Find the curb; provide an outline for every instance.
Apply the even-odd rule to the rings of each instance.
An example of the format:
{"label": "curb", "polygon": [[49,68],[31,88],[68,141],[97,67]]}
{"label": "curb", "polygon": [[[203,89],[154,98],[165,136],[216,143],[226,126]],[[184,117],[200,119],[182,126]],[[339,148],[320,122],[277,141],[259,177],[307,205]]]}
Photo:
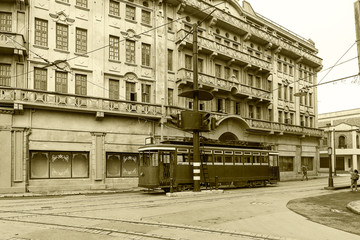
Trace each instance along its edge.
{"label": "curb", "polygon": [[360,214],[360,201],[353,201],[347,204],[347,209],[348,209],[356,214]]}

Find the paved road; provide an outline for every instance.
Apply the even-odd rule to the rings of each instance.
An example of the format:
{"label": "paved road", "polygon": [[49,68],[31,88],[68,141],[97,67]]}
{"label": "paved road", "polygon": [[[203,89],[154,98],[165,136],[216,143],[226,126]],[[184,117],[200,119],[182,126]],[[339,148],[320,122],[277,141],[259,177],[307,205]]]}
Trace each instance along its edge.
{"label": "paved road", "polygon": [[[187,195],[176,197],[168,197],[162,193],[146,193],[142,192],[96,195],[81,195],[50,197],[20,198],[6,198],[0,200],[0,239],[31,239],[35,240],[62,239],[70,240],[89,239],[171,239],[175,240],[186,239],[222,239],[226,240],[245,239],[292,239],[305,240],[312,239],[321,240],[330,239],[353,240],[360,239],[360,236],[333,229],[310,221],[286,208],[288,200],[332,193],[323,188],[327,183],[327,178],[306,181],[281,182],[275,187],[258,188],[226,189],[224,193]],[[335,185],[349,184],[348,177],[338,177],[334,179]]]}

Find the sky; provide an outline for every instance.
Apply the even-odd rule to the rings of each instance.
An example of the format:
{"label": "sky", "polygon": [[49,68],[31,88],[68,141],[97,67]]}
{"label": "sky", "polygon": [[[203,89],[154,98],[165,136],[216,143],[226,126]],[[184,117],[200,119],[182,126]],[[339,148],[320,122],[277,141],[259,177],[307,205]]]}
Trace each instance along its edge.
{"label": "sky", "polygon": [[[319,51],[317,56],[323,59],[323,68],[318,74],[318,82],[322,83],[357,74],[359,73],[358,60],[352,58],[357,57],[357,53],[355,28],[354,5],[355,0],[253,0],[247,0],[256,12],[299,35],[306,39],[310,39],[315,42],[315,46]],[[350,78],[350,79],[322,85],[317,87],[318,97],[318,114],[360,108],[360,78]],[[341,63],[342,62],[349,61],[335,67],[329,72],[329,70],[336,62]],[[240,1],[241,6],[243,1]]]}

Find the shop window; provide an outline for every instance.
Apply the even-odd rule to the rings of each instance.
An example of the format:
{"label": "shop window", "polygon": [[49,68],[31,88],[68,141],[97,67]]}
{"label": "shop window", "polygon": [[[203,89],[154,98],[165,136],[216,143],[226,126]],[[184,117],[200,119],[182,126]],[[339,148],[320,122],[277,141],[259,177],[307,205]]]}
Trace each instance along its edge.
{"label": "shop window", "polygon": [[308,170],[308,171],[312,171],[313,169],[313,159],[315,158],[311,157],[302,157],[301,160],[301,166],[306,166]]}
{"label": "shop window", "polygon": [[89,152],[57,152],[35,151],[30,151],[30,179],[43,179],[76,178],[89,178]]}
{"label": "shop window", "polygon": [[284,156],[280,156],[279,159],[279,168],[280,172],[290,172],[294,170],[294,157]]}
{"label": "shop window", "polygon": [[106,156],[106,176],[110,178],[123,177],[137,177],[138,175],[138,162],[139,156],[138,154],[130,153],[107,153]]}

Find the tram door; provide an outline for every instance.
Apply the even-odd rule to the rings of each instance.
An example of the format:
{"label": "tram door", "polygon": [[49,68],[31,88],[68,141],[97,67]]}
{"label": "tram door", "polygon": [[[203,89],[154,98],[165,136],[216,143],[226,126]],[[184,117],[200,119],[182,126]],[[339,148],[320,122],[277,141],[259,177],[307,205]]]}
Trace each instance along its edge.
{"label": "tram door", "polygon": [[159,168],[160,166],[159,173],[159,180],[161,185],[170,185],[171,171],[171,164],[173,161],[174,152],[168,151],[162,151],[164,152],[160,152],[159,159]]}

